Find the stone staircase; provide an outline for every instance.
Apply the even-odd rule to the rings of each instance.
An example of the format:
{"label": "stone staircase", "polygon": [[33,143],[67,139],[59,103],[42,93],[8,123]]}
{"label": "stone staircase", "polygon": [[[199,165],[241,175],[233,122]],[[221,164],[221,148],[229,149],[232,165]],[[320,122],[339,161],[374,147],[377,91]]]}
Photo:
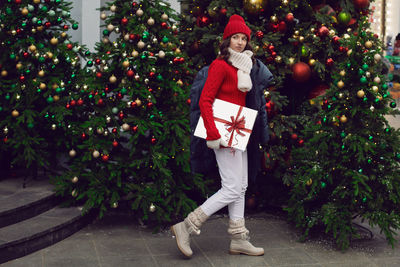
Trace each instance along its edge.
{"label": "stone staircase", "polygon": [[25,188],[23,188],[24,179],[13,178],[9,178],[4,180],[0,180],[0,264],[26,255],[49,246],[64,239],[78,231],[87,225],[95,218],[95,214],[91,213],[82,216],[81,208],[77,207],[63,208],[59,207],[61,200],[55,195],[52,185],[48,184],[48,179],[41,179],[28,181]]}

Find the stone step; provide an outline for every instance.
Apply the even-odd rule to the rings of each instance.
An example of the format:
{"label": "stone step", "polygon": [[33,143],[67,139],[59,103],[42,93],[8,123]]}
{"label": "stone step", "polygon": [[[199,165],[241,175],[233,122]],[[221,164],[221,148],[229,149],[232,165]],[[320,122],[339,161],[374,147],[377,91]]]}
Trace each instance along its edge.
{"label": "stone step", "polygon": [[59,200],[56,196],[53,190],[53,186],[48,183],[47,179],[38,180],[38,181],[31,182],[23,189],[23,179],[7,179],[0,182],[0,228],[31,218],[56,206],[59,202]]}
{"label": "stone step", "polygon": [[96,216],[95,212],[91,212],[83,216],[82,213],[81,208],[77,207],[65,208],[55,207],[39,215],[5,227],[0,228],[0,264],[26,255],[49,246],[64,239],[78,231],[91,222]]}

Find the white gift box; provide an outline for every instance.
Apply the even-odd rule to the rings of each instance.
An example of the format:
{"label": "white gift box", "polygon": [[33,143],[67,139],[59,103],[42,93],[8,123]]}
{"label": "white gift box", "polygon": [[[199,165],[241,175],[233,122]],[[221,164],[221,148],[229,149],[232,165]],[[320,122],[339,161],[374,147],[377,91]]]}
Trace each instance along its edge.
{"label": "white gift box", "polygon": [[[242,151],[245,151],[252,131],[257,114],[257,111],[249,108],[227,102],[216,98],[213,104],[213,112],[215,124],[223,140],[225,140],[228,146]],[[193,135],[201,138],[206,139],[207,135],[202,116],[201,115]]]}

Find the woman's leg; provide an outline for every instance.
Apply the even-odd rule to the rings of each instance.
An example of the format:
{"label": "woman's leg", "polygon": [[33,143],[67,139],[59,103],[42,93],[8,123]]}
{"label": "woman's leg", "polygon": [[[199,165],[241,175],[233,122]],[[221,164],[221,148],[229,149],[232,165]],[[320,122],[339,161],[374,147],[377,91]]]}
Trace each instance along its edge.
{"label": "woman's leg", "polygon": [[242,219],[244,218],[245,202],[245,194],[247,189],[248,183],[248,168],[247,151],[244,151],[242,155],[242,174],[240,196],[233,202],[228,205],[229,217],[232,220],[237,220]]}
{"label": "woman's leg", "polygon": [[[247,183],[247,152],[243,152],[238,150],[228,149],[227,148],[214,150],[221,178],[221,189],[209,198],[201,205],[201,209],[209,216],[210,216],[222,208],[238,200],[238,202],[233,209],[239,216],[245,211],[241,211],[244,207],[243,177],[244,168],[246,172],[246,185]],[[243,194],[243,208],[241,208],[242,204],[239,200]]]}

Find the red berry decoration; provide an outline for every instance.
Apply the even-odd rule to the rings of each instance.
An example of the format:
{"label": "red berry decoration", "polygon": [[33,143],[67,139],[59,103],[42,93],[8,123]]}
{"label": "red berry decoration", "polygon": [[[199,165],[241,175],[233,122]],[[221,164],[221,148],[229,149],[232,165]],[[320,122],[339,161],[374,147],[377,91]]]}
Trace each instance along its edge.
{"label": "red berry decoration", "polygon": [[264,34],[262,31],[257,31],[255,35],[256,35],[256,37],[260,39],[263,38]]}
{"label": "red berry decoration", "polygon": [[84,102],[82,99],[79,99],[77,102],[78,107],[79,106],[82,106]]}
{"label": "red berry decoration", "polygon": [[23,82],[25,81],[25,76],[21,75],[19,78],[20,81]]}
{"label": "red berry decoration", "polygon": [[112,143],[113,147],[117,147],[119,144],[115,139]]}
{"label": "red berry decoration", "polygon": [[301,138],[298,142],[299,147],[300,146],[303,146],[304,144],[304,140],[302,139]]}
{"label": "red berry decoration", "polygon": [[138,126],[133,126],[132,129],[133,132],[137,132],[138,128]]}
{"label": "red berry decoration", "polygon": [[368,5],[370,4],[369,0],[353,0],[354,6],[359,9],[364,9],[370,6]]}
{"label": "red berry decoration", "polygon": [[122,120],[124,117],[124,113],[120,112],[118,115],[118,117]]}
{"label": "red berry decoration", "polygon": [[81,136],[82,141],[83,140],[87,137],[85,133],[82,133]]}
{"label": "red berry decoration", "polygon": [[106,162],[109,160],[109,156],[107,155],[103,155],[102,158],[103,161]]}
{"label": "red berry decoration", "polygon": [[304,82],[308,80],[310,78],[311,74],[311,70],[308,64],[307,64],[303,62],[297,62],[299,63],[295,63],[292,68],[293,73],[292,76],[295,81],[300,82]]}
{"label": "red berry decoration", "polygon": [[75,106],[76,105],[76,101],[75,100],[71,100],[70,103],[71,106]]}
{"label": "red berry decoration", "polygon": [[157,139],[153,137],[152,139],[151,137],[151,143],[154,144],[155,144],[157,140],[155,140]]}

